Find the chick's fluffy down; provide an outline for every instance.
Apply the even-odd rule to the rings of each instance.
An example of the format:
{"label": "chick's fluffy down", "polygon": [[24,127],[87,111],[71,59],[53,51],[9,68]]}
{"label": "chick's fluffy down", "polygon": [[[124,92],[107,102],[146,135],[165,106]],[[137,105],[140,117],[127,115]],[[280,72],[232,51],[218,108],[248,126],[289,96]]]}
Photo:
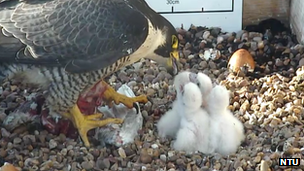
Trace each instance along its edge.
{"label": "chick's fluffy down", "polygon": [[176,98],[174,102],[173,101],[172,109],[166,112],[161,118],[157,124],[157,128],[158,130],[159,136],[163,138],[167,137],[176,138],[176,134],[180,126],[181,114],[181,110],[182,102],[181,104],[182,93],[184,90],[184,86],[185,84],[190,82],[190,79],[193,74],[193,73],[187,71],[183,71],[176,75],[174,79],[174,84],[176,92]]}
{"label": "chick's fluffy down", "polygon": [[184,92],[182,98],[183,107],[182,112],[183,117],[181,119],[181,125],[178,131],[177,135],[176,140],[173,145],[174,149],[179,150],[186,151],[187,153],[191,153],[197,151],[205,153],[209,153],[209,147],[208,149],[209,139],[208,140],[209,132],[209,118],[207,112],[201,108],[202,100],[202,96],[201,92],[199,88],[196,84],[190,82],[186,84],[184,88]]}
{"label": "chick's fluffy down", "polygon": [[208,101],[208,112],[210,116],[210,135],[211,133],[210,140],[211,148],[217,152],[223,155],[228,155],[236,152],[238,147],[244,139],[244,131],[243,124],[228,110],[229,100],[229,93],[225,87],[218,85],[211,90]]}

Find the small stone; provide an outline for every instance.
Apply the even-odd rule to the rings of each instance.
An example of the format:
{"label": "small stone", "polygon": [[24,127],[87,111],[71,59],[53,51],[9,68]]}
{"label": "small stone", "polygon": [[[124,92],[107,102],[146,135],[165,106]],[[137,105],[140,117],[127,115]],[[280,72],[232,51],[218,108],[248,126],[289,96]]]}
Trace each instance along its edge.
{"label": "small stone", "polygon": [[179,158],[179,159],[176,160],[176,164],[179,165],[185,165],[184,160]]}
{"label": "small stone", "polygon": [[210,31],[205,31],[203,34],[203,39],[206,39],[204,40],[208,39],[211,34]]}
{"label": "small stone", "polygon": [[165,154],[161,154],[160,157],[161,160],[165,162],[166,162],[167,158]]}
{"label": "small stone", "polygon": [[118,170],[118,163],[114,163],[111,167],[110,170]]}
{"label": "small stone", "polygon": [[278,58],[279,59],[276,59],[275,65],[279,67],[283,66],[283,61]]}
{"label": "small stone", "polygon": [[168,154],[169,159],[170,158],[174,156],[175,155],[175,151],[169,151]]}
{"label": "small stone", "polygon": [[174,163],[170,162],[168,164],[167,162],[167,167],[170,169],[174,169],[175,167]]}
{"label": "small stone", "polygon": [[120,147],[118,150],[119,156],[124,159],[126,158],[126,154],[124,149]]}
{"label": "small stone", "polygon": [[42,134],[38,135],[38,138],[40,142],[44,144],[46,140],[46,135],[40,135]]}
{"label": "small stone", "polygon": [[250,44],[250,48],[254,51],[256,51],[258,48],[258,46],[256,42],[251,42]]}
{"label": "small stone", "polygon": [[255,37],[254,36],[253,41],[257,42],[261,42],[262,41],[262,37]]}
{"label": "small stone", "polygon": [[275,153],[270,154],[270,159],[278,159],[280,156],[281,155],[277,152],[273,152]]}
{"label": "small stone", "polygon": [[51,139],[49,142],[49,148],[52,149],[56,148],[58,144],[57,143],[55,140]]}
{"label": "small stone", "polygon": [[151,162],[152,161],[152,157],[150,155],[146,154],[141,154],[140,157],[140,161],[145,164],[147,164]]}
{"label": "small stone", "polygon": [[7,151],[2,148],[0,148],[0,156],[1,158],[5,158],[7,155]]}
{"label": "small stone", "polygon": [[81,163],[82,168],[88,170],[93,169],[94,165],[95,165],[94,161],[85,161]]}
{"label": "small stone", "polygon": [[59,136],[59,142],[63,143],[64,142],[66,141],[66,135],[61,133]]}
{"label": "small stone", "polygon": [[158,148],[158,145],[157,144],[153,144],[150,146],[154,149]]}
{"label": "small stone", "polygon": [[61,155],[57,155],[57,162],[61,163],[63,160],[63,156]]}
{"label": "small stone", "polygon": [[217,39],[217,44],[222,43],[224,41],[224,37],[222,36],[218,36]]}
{"label": "small stone", "polygon": [[261,162],[260,171],[268,171],[269,170],[269,166],[265,160],[262,160]]}
{"label": "small stone", "polygon": [[88,153],[88,151],[86,147],[81,147],[80,150],[81,151],[86,154]]}
{"label": "small stone", "polygon": [[[0,113],[0,122],[2,123],[5,119],[7,116],[5,113]],[[1,94],[1,93],[0,92],[0,94]]]}
{"label": "small stone", "polygon": [[221,28],[217,27],[213,27],[211,30],[211,35],[214,37],[218,37],[219,33],[221,32]]}
{"label": "small stone", "polygon": [[241,166],[237,168],[236,171],[244,171],[242,167]]}
{"label": "small stone", "polygon": [[164,90],[163,89],[159,89],[158,92],[158,96],[159,98],[163,98],[164,96]]}
{"label": "small stone", "polygon": [[217,162],[214,167],[215,170],[221,170],[221,166],[222,167],[220,162]]}
{"label": "small stone", "polygon": [[66,156],[68,151],[65,147],[64,149],[62,149],[60,153],[64,156]]}
{"label": "small stone", "polygon": [[102,159],[100,161],[100,158],[98,158],[99,160],[97,160],[96,164],[99,169],[109,169],[111,164],[110,165],[110,160],[108,158]]}
{"label": "small stone", "polygon": [[259,163],[261,160],[261,156],[256,156],[254,160],[255,163]]}
{"label": "small stone", "polygon": [[[183,53],[184,56],[187,60],[192,52],[190,51],[192,50],[184,50]],[[186,59],[185,61],[186,64]]]}
{"label": "small stone", "polygon": [[22,139],[18,137],[16,137],[15,139],[14,137],[13,143],[16,144],[20,144],[22,141]]}
{"label": "small stone", "polygon": [[300,59],[298,67],[300,67],[304,66],[304,58]]}
{"label": "small stone", "polygon": [[155,91],[156,92],[154,89],[150,88],[147,90],[147,96],[151,96],[155,95]]}
{"label": "small stone", "polygon": [[241,39],[242,41],[247,40],[248,42],[248,36],[249,36],[247,32],[246,32],[242,34]]}
{"label": "small stone", "polygon": [[216,69],[217,67],[215,63],[216,62],[210,61],[209,63],[209,67],[212,69]]}
{"label": "small stone", "polygon": [[202,69],[206,69],[208,66],[208,65],[207,61],[201,61],[199,64],[200,67],[201,65]]}
{"label": "small stone", "polygon": [[189,56],[188,54],[188,59],[192,59],[196,56],[194,54],[190,54]]}

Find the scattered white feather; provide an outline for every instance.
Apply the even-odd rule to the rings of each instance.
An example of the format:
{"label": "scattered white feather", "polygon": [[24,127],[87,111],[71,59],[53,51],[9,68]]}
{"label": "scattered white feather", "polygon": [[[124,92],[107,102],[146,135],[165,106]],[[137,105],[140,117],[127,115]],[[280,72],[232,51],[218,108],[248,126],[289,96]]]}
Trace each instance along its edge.
{"label": "scattered white feather", "polygon": [[[135,108],[131,109],[127,108],[125,105],[121,104],[116,105],[114,104],[112,108],[107,107],[109,106],[102,107],[98,107],[99,111],[104,114],[104,118],[112,117],[124,119],[124,123],[121,126],[117,124],[109,124],[108,126],[96,129],[96,132],[95,137],[102,142],[100,143],[103,144],[111,144],[116,146],[119,147],[126,144],[131,143],[133,142],[138,130],[142,129],[143,119],[142,114],[138,103],[135,103],[138,105],[139,111],[137,114]],[[123,84],[117,91],[118,93],[123,94],[129,97],[135,97],[135,95],[131,88],[125,84]]]}

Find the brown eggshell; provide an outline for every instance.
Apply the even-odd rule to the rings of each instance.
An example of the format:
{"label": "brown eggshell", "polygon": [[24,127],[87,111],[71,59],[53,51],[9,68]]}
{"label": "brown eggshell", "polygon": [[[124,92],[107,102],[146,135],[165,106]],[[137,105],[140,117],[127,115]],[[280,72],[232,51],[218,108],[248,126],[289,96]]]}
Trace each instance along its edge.
{"label": "brown eggshell", "polygon": [[236,51],[235,51],[231,57],[228,63],[228,69],[232,71],[233,72],[237,73],[239,72],[241,67],[246,66],[248,67],[248,71],[251,72],[253,72],[255,67],[255,63],[251,54],[245,49],[240,49]]}
{"label": "brown eggshell", "polygon": [[0,171],[18,171],[12,164],[6,163],[1,167],[0,166]]}

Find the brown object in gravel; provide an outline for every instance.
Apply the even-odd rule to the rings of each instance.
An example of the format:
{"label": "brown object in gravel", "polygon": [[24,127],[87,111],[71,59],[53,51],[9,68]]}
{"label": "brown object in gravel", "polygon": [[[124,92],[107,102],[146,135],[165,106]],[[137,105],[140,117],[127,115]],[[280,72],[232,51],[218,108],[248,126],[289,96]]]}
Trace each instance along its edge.
{"label": "brown object in gravel", "polygon": [[240,76],[245,76],[247,72],[253,72],[255,67],[255,63],[253,58],[251,54],[245,49],[240,49],[236,51],[235,51],[231,57],[228,63],[228,69],[233,72]]}
{"label": "brown object in gravel", "polygon": [[12,164],[6,163],[1,167],[0,166],[0,171],[17,171],[19,170],[15,168]]}

